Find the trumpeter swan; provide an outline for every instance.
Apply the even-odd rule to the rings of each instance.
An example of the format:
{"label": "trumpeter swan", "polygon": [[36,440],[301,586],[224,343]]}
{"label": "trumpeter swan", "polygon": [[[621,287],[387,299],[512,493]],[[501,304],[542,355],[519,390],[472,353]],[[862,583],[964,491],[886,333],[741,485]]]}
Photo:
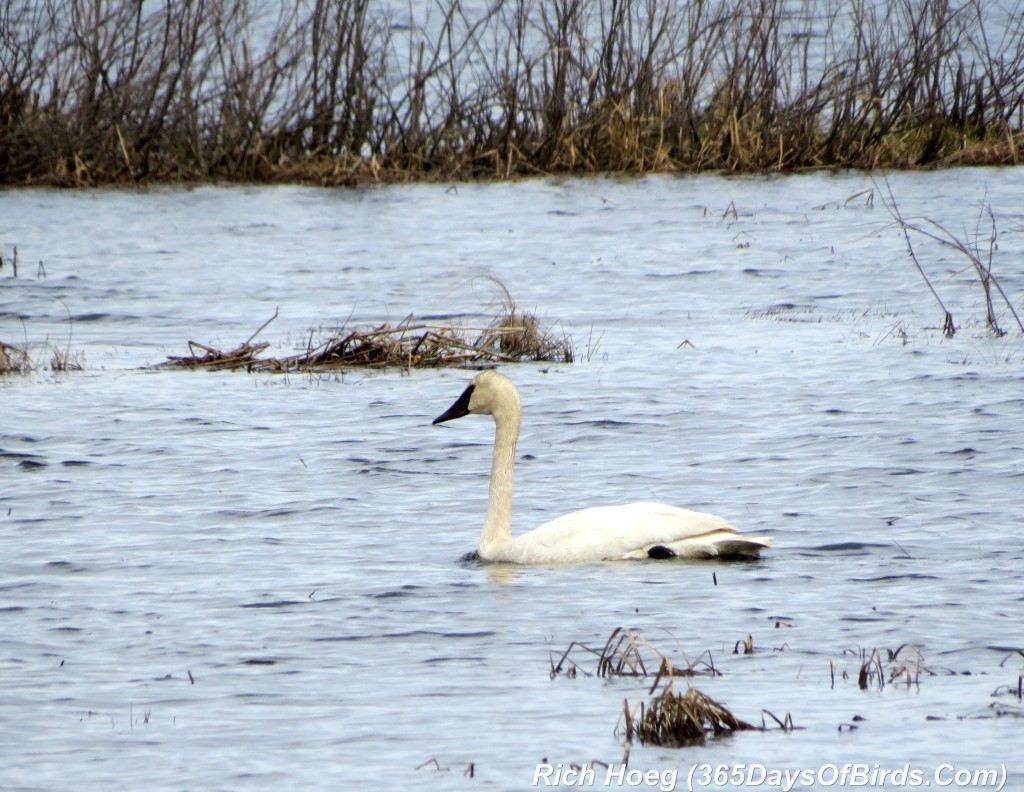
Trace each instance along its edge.
{"label": "trumpeter swan", "polygon": [[771,546],[770,537],[743,537],[721,517],[657,503],[645,502],[590,508],[568,514],[543,524],[529,533],[513,538],[511,534],[512,487],[515,450],[520,429],[521,411],[519,395],[510,380],[493,370],[485,370],[476,377],[449,409],[432,422],[436,424],[473,414],[491,414],[496,426],[487,511],[477,554],[481,560],[527,564],[572,563],[608,560],[684,557],[699,558],[758,557],[762,549]]}

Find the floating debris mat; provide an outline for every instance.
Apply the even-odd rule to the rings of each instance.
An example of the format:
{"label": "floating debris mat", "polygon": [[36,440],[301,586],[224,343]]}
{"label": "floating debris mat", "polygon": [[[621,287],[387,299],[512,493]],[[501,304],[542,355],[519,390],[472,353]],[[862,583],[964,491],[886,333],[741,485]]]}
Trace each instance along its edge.
{"label": "floating debris mat", "polygon": [[459,324],[434,324],[419,322],[411,315],[399,323],[322,332],[318,341],[311,335],[305,351],[283,357],[260,357],[270,344],[252,342],[254,336],[234,350],[224,351],[192,341],[188,341],[189,355],[171,356],[157,367],[200,368],[212,370],[235,369],[257,372],[321,372],[353,367],[376,368],[398,367],[403,369],[486,365],[499,363],[544,361],[568,363],[574,360],[573,344],[569,336],[542,328],[533,314],[518,312],[514,307],[482,328],[465,327]]}

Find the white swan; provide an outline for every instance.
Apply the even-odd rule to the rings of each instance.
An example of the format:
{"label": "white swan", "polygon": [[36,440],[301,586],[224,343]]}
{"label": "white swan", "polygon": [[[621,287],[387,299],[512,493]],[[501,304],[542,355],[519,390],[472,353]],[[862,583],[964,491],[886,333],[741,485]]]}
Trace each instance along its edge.
{"label": "white swan", "polygon": [[481,560],[527,564],[572,563],[609,560],[684,557],[697,558],[758,557],[762,549],[771,546],[770,537],[743,537],[723,519],[717,516],[657,503],[639,502],[615,506],[596,507],[570,513],[543,524],[529,533],[513,538],[511,534],[512,483],[515,451],[520,428],[521,412],[519,395],[510,380],[493,370],[485,370],[476,377],[449,409],[432,422],[436,424],[471,414],[491,414],[496,426],[487,512],[477,554]]}

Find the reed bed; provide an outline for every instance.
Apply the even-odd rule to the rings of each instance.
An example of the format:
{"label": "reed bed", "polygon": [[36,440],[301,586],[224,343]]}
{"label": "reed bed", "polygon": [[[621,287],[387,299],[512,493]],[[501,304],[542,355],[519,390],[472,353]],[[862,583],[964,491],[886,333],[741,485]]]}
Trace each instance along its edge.
{"label": "reed bed", "polygon": [[280,0],[168,0],[148,4],[127,0],[54,0],[46,3],[5,3],[0,10],[0,184],[86,185],[110,182],[222,179],[344,184],[419,179],[507,178],[552,173],[794,170],[825,167],[889,168],[1019,162],[1024,122],[1024,13],[993,0],[898,0],[894,3],[763,0],[703,0],[679,4],[642,0],[486,0],[472,4],[451,0],[394,6],[375,0],[313,0],[298,5]]}
{"label": "reed bed", "polygon": [[572,362],[574,358],[573,344],[569,336],[542,327],[534,315],[522,312],[509,303],[507,311],[482,328],[467,327],[457,323],[437,324],[419,322],[411,314],[399,323],[321,331],[316,341],[312,331],[305,350],[284,357],[260,356],[269,347],[268,343],[252,343],[252,338],[228,352],[192,341],[188,341],[189,355],[169,357],[157,367],[200,368],[209,370],[240,369],[253,372],[315,373],[336,371],[354,367],[369,368],[402,368],[472,367],[517,362]]}

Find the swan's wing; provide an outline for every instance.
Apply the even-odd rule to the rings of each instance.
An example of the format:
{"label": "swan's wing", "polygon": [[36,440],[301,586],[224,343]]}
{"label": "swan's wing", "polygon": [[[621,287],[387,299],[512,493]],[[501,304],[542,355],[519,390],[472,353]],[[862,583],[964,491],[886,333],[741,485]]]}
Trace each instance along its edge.
{"label": "swan's wing", "polygon": [[650,547],[659,546],[669,548],[674,555],[704,557],[722,555],[715,548],[717,543],[731,542],[729,556],[743,544],[744,555],[755,555],[766,543],[738,536],[735,529],[719,516],[656,503],[639,502],[623,505],[591,508],[564,515],[495,548],[493,555],[481,548],[489,557],[521,563],[569,563],[630,558],[647,558]]}

